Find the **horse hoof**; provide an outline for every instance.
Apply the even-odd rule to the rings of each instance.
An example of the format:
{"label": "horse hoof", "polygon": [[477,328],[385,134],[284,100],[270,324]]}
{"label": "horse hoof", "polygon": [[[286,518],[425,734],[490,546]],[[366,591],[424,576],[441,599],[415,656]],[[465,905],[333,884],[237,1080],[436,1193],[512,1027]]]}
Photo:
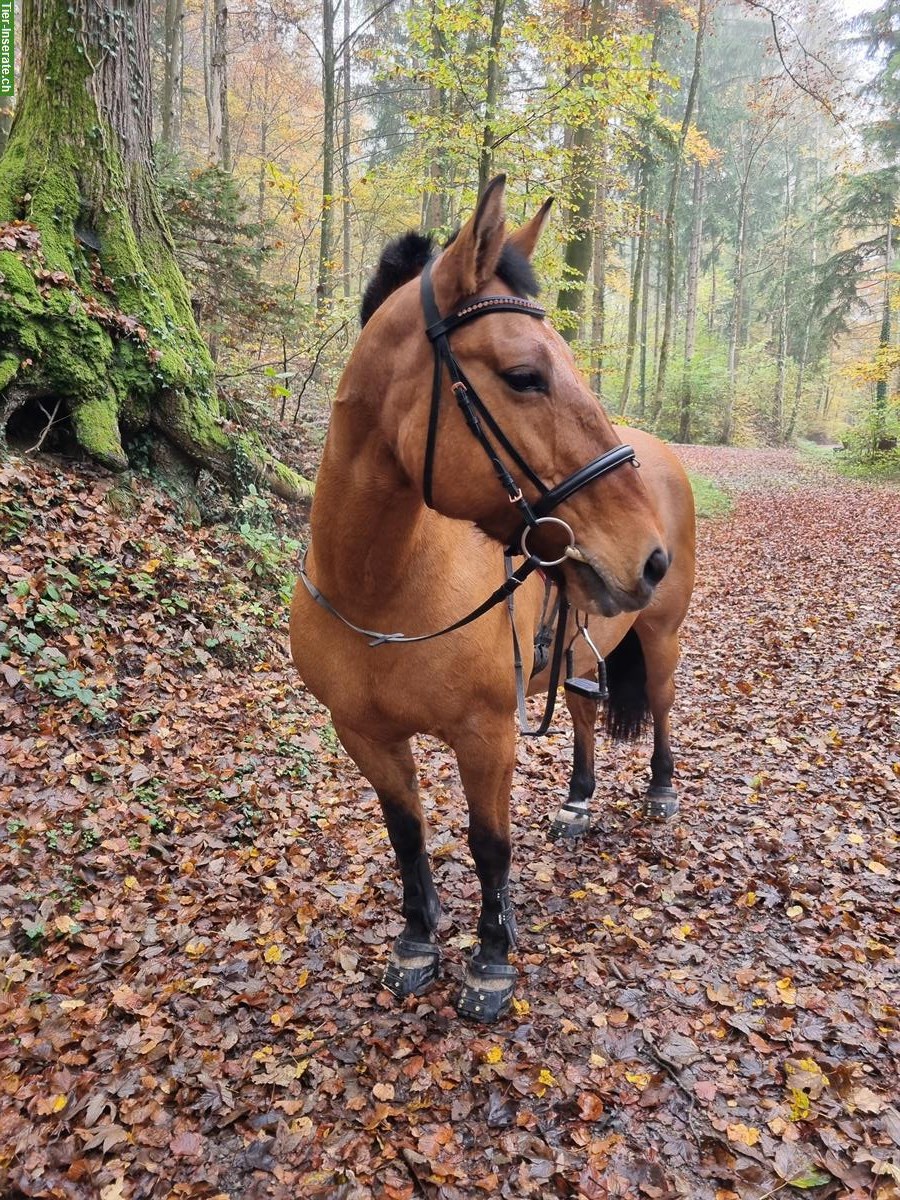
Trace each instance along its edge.
{"label": "horse hoof", "polygon": [[557,813],[552,822],[549,835],[551,840],[574,839],[582,837],[590,830],[590,818],[587,809],[580,806],[570,805],[563,805]]}
{"label": "horse hoof", "polygon": [[382,980],[384,987],[400,999],[413,995],[421,995],[430,989],[439,978],[440,952],[438,945],[428,942],[417,942],[398,937],[395,941]]}
{"label": "horse hoof", "polygon": [[645,795],[644,806],[644,815],[647,819],[660,821],[669,819],[677,814],[679,810],[679,803],[675,789],[671,787],[650,787]]}
{"label": "horse hoof", "polygon": [[511,1004],[518,972],[515,967],[507,963],[482,963],[476,955],[469,962],[461,991],[456,1006],[459,1016],[483,1023],[494,1023],[506,1013]]}

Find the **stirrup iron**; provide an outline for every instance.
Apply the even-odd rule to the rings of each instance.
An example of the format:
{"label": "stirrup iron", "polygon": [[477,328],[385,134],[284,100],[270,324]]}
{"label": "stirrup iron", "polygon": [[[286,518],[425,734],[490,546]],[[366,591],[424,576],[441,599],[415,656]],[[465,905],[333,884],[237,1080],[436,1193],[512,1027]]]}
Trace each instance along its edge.
{"label": "stirrup iron", "polygon": [[[567,677],[564,683],[564,687],[567,694],[581,697],[598,703],[608,697],[607,680],[605,662],[590,635],[587,625],[587,614],[583,617],[576,611],[575,616],[576,632],[567,650]],[[582,637],[597,660],[597,672],[598,678],[596,682],[590,678],[574,676],[574,653],[572,647],[578,636]]]}

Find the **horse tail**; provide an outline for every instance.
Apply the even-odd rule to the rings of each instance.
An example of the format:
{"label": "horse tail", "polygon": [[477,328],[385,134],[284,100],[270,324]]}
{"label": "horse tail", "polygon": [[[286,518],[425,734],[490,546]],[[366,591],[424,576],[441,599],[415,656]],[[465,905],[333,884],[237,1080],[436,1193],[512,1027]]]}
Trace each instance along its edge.
{"label": "horse tail", "polygon": [[646,666],[642,645],[636,633],[632,627],[605,660],[607,677],[608,697],[606,711],[606,729],[608,736],[617,740],[635,740],[645,731],[651,716],[646,686],[647,679]]}

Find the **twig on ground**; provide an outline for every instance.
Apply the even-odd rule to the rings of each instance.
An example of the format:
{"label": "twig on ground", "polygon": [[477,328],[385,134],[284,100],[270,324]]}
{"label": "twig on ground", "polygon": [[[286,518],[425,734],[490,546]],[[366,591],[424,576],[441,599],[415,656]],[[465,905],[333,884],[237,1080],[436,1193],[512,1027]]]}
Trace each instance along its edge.
{"label": "twig on ground", "polygon": [[61,402],[61,398],[56,401],[52,413],[48,413],[42,404],[39,406],[42,413],[49,419],[36,443],[24,452],[28,455],[36,452],[42,445],[50,430],[56,422],[56,416],[60,407]]}

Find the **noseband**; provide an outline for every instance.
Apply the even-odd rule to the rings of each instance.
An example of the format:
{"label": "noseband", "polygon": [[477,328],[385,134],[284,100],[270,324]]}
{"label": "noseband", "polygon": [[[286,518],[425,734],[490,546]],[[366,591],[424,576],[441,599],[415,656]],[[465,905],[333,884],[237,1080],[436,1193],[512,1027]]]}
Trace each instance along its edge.
{"label": "noseband", "polygon": [[[464,373],[449,344],[449,333],[463,324],[489,313],[514,312],[541,319],[547,315],[542,307],[527,298],[500,295],[482,297],[442,318],[436,303],[431,276],[432,261],[428,261],[421,277],[421,295],[427,334],[434,350],[434,372],[423,475],[424,502],[432,509],[434,467],[444,368],[449,372],[452,390],[466,423],[487,456],[510,501],[521,512],[522,522],[505,551],[507,578],[486,600],[465,616],[438,631],[410,636],[367,629],[356,625],[338,611],[310,579],[305,569],[306,551],[299,564],[300,578],[313,600],[351,630],[370,639],[370,645],[419,643],[440,637],[467,626],[505,600],[509,608],[512,629],[517,695],[522,732],[537,737],[549,728],[559,682],[569,607],[564,595],[560,600],[545,714],[537,730],[527,729],[524,673],[512,606],[513,593],[538,568],[559,566],[567,557],[579,558],[572,529],[565,520],[551,515],[556,508],[595,480],[627,462],[637,465],[635,452],[630,445],[619,445],[592,460],[551,488],[544,483],[505,434]],[[544,561],[528,548],[528,535],[543,524],[562,528],[569,542],[561,557]],[[536,501],[529,502],[507,468],[487,430],[540,495]],[[511,557],[523,554],[525,561],[513,571]]]}
{"label": "noseband", "polygon": [[[515,296],[485,296],[442,318],[435,299],[431,271],[434,259],[426,264],[421,277],[421,296],[426,325],[426,333],[433,346],[434,372],[423,475],[423,491],[426,504],[433,509],[433,478],[444,369],[445,365],[451,380],[451,389],[470,430],[486,454],[511,503],[519,509],[523,520],[507,549],[508,556],[521,554],[536,566],[551,567],[563,562],[575,545],[574,533],[566,522],[550,515],[556,508],[592,482],[626,462],[636,462],[635,452],[630,445],[619,445],[599,456],[552,488],[547,486],[513,445],[465,375],[450,346],[448,334],[460,326],[487,314],[499,312],[515,312],[543,320],[546,311],[534,301]],[[538,527],[550,523],[564,530],[569,543],[561,557],[553,560],[541,560],[527,548],[528,533]],[[500,457],[500,453],[488,434],[487,430],[540,494],[533,504],[527,500]]]}

